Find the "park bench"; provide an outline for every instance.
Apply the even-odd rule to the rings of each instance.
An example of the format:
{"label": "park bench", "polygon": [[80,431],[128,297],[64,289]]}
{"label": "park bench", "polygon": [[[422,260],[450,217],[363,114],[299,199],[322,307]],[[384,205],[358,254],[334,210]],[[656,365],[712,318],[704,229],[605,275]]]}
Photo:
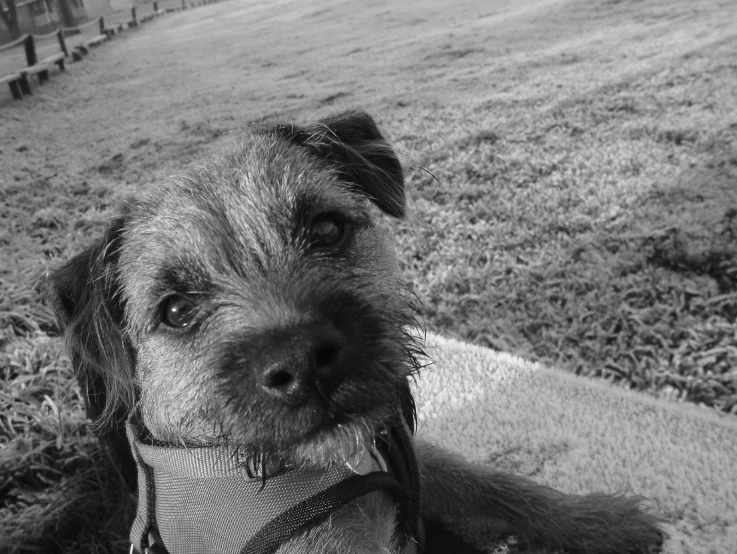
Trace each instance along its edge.
{"label": "park bench", "polygon": [[35,56],[37,61],[33,64],[29,61],[29,65],[41,64],[51,65],[56,64],[61,72],[65,70],[65,60],[68,54],[62,30],[57,31],[43,35],[32,35],[34,46]]}
{"label": "park bench", "polygon": [[186,9],[186,0],[154,0],[153,5],[155,15],[161,15],[179,10]]}
{"label": "park bench", "polygon": [[154,3],[149,3],[147,4],[139,4],[135,6],[136,20],[139,23],[143,23],[148,21],[154,18],[158,15],[154,7]]}
{"label": "park bench", "polygon": [[78,26],[70,28],[62,28],[63,37],[66,43],[67,50],[72,50],[73,59],[78,62],[82,57],[88,53],[90,48],[98,45],[108,40],[108,36],[105,32],[104,22],[104,18],[100,17]]}
{"label": "park bench", "polygon": [[[38,75],[39,82],[43,83],[49,79],[49,68],[56,64],[63,70],[63,49],[59,52],[51,52],[45,48],[44,53],[45,57],[39,61],[37,56],[35,36],[27,34],[14,41],[0,48],[0,84],[8,84],[13,99],[22,99],[22,94],[31,94],[29,76]],[[49,37],[41,35],[43,41]],[[62,42],[57,42],[60,49]]]}
{"label": "park bench", "polygon": [[103,31],[110,40],[114,34],[121,32],[126,29],[137,26],[136,17],[136,9],[133,7],[108,14],[103,17]]}
{"label": "park bench", "polygon": [[[121,32],[126,29],[137,27],[139,24],[147,21],[166,12],[158,9],[157,1],[150,4],[141,4],[128,9],[118,11],[103,17],[103,25],[102,29],[109,39],[114,35]],[[176,0],[176,2],[181,4],[181,0]]]}
{"label": "park bench", "polygon": [[26,37],[24,36],[8,44],[0,46],[0,84],[8,84],[10,89],[11,94],[14,99],[22,99],[22,92],[21,88],[22,76],[20,71],[25,64],[21,65],[14,55],[19,53],[24,46]]}

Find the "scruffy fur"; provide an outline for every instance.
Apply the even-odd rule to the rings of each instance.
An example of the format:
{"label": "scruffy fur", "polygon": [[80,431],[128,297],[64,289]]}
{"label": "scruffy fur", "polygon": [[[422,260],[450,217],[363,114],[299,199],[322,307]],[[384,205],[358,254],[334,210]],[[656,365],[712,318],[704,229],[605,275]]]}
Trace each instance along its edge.
{"label": "scruffy fur", "polygon": [[[411,330],[418,310],[413,294],[398,270],[390,235],[378,222],[379,216],[404,217],[404,179],[398,159],[367,114],[349,110],[308,126],[276,125],[253,128],[220,156],[157,185],[142,198],[128,204],[100,241],[56,271],[51,279],[52,301],[67,337],[68,350],[106,447],[128,475],[132,475],[132,460],[121,428],[126,414],[138,403],[147,429],[156,441],[187,445],[225,444],[258,460],[298,466],[323,466],[344,460],[373,438],[402,406],[412,406],[407,380],[417,371],[421,347]],[[513,534],[530,546],[573,553],[610,554],[650,552],[662,540],[655,517],[639,509],[640,499],[598,494],[583,496],[566,495],[526,479],[468,463],[451,454],[417,441],[422,487],[421,515],[428,532],[426,552],[478,552],[463,539],[468,530],[493,524],[501,534]],[[388,495],[374,492],[333,512],[330,517],[283,544],[280,553],[395,553],[393,534],[396,508]],[[412,542],[402,552],[415,552]]]}

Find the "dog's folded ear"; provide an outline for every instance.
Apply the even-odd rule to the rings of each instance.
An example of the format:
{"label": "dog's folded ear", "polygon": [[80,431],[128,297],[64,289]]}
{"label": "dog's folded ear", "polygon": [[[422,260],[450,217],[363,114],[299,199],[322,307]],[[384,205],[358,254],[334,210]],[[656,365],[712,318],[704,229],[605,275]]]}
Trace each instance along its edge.
{"label": "dog's folded ear", "polygon": [[321,159],[330,163],[335,167],[342,179],[352,183],[387,215],[399,218],[405,216],[405,195],[403,170],[395,152],[381,134],[371,116],[361,110],[348,110],[322,119],[316,123],[306,127],[287,124],[280,124],[265,129],[291,142],[309,149]]}
{"label": "dog's folded ear", "polygon": [[134,370],[135,354],[130,342],[123,330],[123,306],[118,287],[117,262],[126,216],[122,216],[110,225],[101,240],[52,273],[49,280],[49,298],[65,337],[75,373],[86,396],[88,415],[101,426],[118,423],[134,400]]}

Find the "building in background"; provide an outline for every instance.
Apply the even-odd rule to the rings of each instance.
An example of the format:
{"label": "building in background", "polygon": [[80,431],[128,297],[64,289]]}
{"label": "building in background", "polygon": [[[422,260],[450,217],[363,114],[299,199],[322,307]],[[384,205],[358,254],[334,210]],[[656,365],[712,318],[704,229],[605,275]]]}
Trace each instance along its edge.
{"label": "building in background", "polygon": [[135,5],[150,4],[153,0],[5,0],[0,0],[0,45],[10,42],[14,37],[8,24],[12,24],[13,13],[17,14],[18,36],[26,33],[43,34],[53,31],[60,26],[72,26],[84,21],[122,10],[129,9]]}

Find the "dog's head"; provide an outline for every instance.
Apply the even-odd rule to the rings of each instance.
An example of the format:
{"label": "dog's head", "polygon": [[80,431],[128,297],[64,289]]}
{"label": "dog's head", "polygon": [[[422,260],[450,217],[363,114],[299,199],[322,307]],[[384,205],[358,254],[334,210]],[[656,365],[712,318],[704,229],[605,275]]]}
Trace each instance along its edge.
{"label": "dog's head", "polygon": [[145,197],[128,205],[99,242],[54,273],[51,282],[53,304],[66,333],[70,355],[87,396],[90,415],[103,423],[117,420],[139,402],[144,423],[154,438],[167,442],[198,444],[224,441],[259,456],[276,457],[295,463],[328,463],[349,453],[379,430],[408,400],[407,377],[415,370],[414,343],[406,328],[414,324],[415,302],[398,272],[390,236],[377,222],[378,211],[394,217],[404,216],[404,181],[399,161],[368,115],[353,110],[308,126],[274,125],[253,130],[216,159],[192,167],[150,190]]}

